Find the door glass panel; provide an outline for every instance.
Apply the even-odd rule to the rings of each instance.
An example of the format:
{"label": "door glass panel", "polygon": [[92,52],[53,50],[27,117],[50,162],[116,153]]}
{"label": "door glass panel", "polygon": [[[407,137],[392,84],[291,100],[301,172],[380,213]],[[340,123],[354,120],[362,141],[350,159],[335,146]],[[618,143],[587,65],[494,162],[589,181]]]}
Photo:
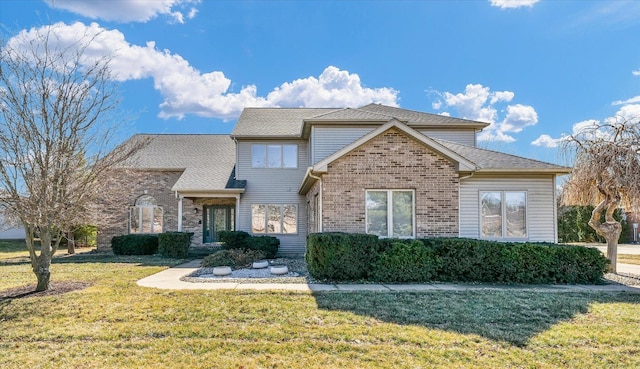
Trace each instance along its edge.
{"label": "door glass panel", "polygon": [[388,237],[387,210],[387,191],[366,191],[366,198],[367,220],[367,233],[385,237]]}
{"label": "door glass panel", "polygon": [[151,233],[152,231],[151,226],[152,228],[152,220],[153,208],[151,207],[141,207],[142,217],[141,223],[142,227],[142,233]]}
{"label": "door glass panel", "polygon": [[215,207],[217,208],[213,208],[213,228],[214,232],[213,235],[214,240],[218,240],[218,232],[228,230],[227,213],[227,208]]}
{"label": "door glass panel", "polygon": [[413,191],[392,191],[392,209],[393,237],[413,237]]}

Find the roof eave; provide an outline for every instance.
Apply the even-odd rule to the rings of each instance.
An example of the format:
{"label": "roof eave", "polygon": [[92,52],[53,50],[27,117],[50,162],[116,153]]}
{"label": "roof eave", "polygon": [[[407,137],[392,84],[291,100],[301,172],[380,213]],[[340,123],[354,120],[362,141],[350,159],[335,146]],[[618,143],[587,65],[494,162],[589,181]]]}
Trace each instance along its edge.
{"label": "roof eave", "polygon": [[476,169],[476,173],[485,174],[495,173],[504,174],[519,174],[523,173],[534,174],[571,174],[571,168],[481,168],[477,170]]}

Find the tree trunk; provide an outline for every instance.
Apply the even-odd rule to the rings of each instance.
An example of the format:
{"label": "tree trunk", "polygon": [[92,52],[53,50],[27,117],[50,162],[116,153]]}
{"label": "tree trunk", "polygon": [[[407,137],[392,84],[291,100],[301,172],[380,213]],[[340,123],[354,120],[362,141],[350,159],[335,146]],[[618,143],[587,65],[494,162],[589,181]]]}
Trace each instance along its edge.
{"label": "tree trunk", "polygon": [[68,232],[67,235],[67,250],[68,254],[75,254],[75,238],[73,232]]}
{"label": "tree trunk", "polygon": [[[593,211],[590,219],[588,223],[600,236],[604,237],[607,242],[607,257],[610,262],[609,271],[612,273],[617,273],[617,252],[618,240],[622,231],[622,227],[620,223],[613,218],[613,214],[618,207],[620,202],[620,195],[616,188],[607,188],[600,183],[597,186],[600,193],[606,197],[600,202]],[[605,223],[601,222],[602,213],[606,208],[605,219]]]}
{"label": "tree trunk", "polygon": [[41,251],[33,268],[33,272],[36,274],[37,280],[36,292],[44,291],[50,289],[50,268],[53,252],[51,245],[52,239],[52,235],[50,229],[44,227],[40,229],[40,233]]}

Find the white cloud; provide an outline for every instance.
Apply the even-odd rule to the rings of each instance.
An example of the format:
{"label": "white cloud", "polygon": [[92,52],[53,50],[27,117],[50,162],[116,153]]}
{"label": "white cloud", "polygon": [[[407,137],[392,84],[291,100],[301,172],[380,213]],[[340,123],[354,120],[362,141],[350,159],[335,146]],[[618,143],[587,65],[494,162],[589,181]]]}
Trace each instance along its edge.
{"label": "white cloud", "polygon": [[535,140],[531,142],[532,145],[537,146],[543,147],[554,148],[558,146],[560,141],[562,140],[558,139],[554,139],[550,136],[545,134],[543,134]]}
{"label": "white cloud", "polygon": [[[95,38],[86,54],[89,59],[101,57],[105,55],[114,55],[110,65],[115,80],[122,81],[152,78],[154,87],[163,97],[158,116],[162,118],[182,118],[189,114],[227,120],[236,119],[244,107],[280,106],[285,107],[338,107],[357,106],[375,102],[397,107],[398,91],[391,88],[368,88],[363,85],[358,75],[332,66],[327,67],[318,77],[309,77],[284,83],[263,97],[257,95],[257,87],[253,85],[244,86],[237,92],[230,91],[231,82],[222,71],[214,71],[203,73],[191,66],[187,60],[167,50],[158,50],[153,41],[144,46],[133,45],[127,42],[123,34],[117,30],[107,30],[94,23],[87,25],[77,22],[70,25],[59,23],[53,25],[58,42],[69,46],[82,35]],[[35,29],[22,32],[9,41],[14,44],[27,41],[34,36]]]}
{"label": "white cloud", "polygon": [[456,93],[432,91],[442,98],[432,103],[432,107],[436,110],[444,108],[453,108],[459,117],[484,122],[491,124],[478,135],[478,141],[491,141],[514,142],[516,138],[506,133],[519,133],[526,127],[536,125],[538,121],[537,113],[532,106],[519,104],[506,105],[506,113],[502,121],[498,121],[500,113],[505,113],[504,109],[498,111],[499,105],[510,102],[514,99],[516,93],[509,91],[501,91],[491,92],[490,88],[477,84],[468,84],[463,93]]}
{"label": "white cloud", "polygon": [[612,105],[616,106],[617,105],[623,105],[640,103],[640,96],[635,96],[635,97],[625,100],[618,100],[613,102]]}
{"label": "white cloud", "polygon": [[500,7],[502,9],[514,8],[525,7],[534,7],[532,6],[540,0],[489,0],[492,6],[496,7]]}
{"label": "white cloud", "polygon": [[640,76],[640,69],[634,71],[632,71],[632,74],[635,76]]}
{"label": "white cloud", "polygon": [[[155,0],[151,1],[129,0],[119,0],[114,4],[114,0],[44,0],[50,7],[63,9],[93,19],[99,19],[126,23],[127,22],[146,22],[160,15],[164,15],[169,17],[175,22],[184,23],[184,15],[182,9],[189,4],[197,4],[201,0]],[[190,9],[187,15],[187,19],[192,19],[198,11],[194,8]]]}
{"label": "white cloud", "polygon": [[504,120],[500,126],[501,131],[506,132],[512,132],[517,133],[522,131],[525,127],[537,124],[538,120],[537,113],[533,107],[519,104],[507,106],[507,114]]}

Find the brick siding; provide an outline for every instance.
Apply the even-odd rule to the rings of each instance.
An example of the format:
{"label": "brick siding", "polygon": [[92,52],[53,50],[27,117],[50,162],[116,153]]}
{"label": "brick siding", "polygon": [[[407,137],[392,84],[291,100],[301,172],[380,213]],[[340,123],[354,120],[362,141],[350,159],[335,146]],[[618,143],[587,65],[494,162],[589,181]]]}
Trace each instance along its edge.
{"label": "brick siding", "polygon": [[454,163],[429,149],[423,144],[395,128],[391,128],[359,147],[328,165],[328,172],[322,176],[322,219],[324,232],[338,231],[364,233],[366,229],[365,210],[365,189],[415,189],[416,237],[445,236],[459,236],[459,180]]}

